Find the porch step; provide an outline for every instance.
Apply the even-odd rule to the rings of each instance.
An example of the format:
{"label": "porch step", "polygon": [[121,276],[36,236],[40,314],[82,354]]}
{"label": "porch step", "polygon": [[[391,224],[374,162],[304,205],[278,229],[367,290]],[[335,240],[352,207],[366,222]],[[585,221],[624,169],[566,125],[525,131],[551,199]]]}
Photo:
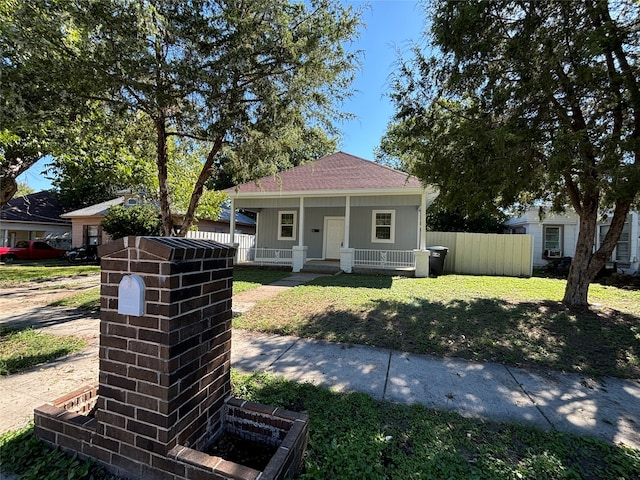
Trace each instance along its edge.
{"label": "porch step", "polygon": [[341,272],[339,266],[333,265],[311,264],[305,264],[301,271],[301,272],[306,273],[316,273],[333,274]]}

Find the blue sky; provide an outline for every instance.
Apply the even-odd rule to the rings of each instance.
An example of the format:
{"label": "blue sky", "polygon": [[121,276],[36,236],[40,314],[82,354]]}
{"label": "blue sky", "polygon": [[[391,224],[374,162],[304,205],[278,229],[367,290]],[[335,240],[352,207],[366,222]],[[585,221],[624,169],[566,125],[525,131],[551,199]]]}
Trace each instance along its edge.
{"label": "blue sky", "polygon": [[[354,84],[355,94],[343,107],[345,111],[355,114],[357,118],[339,126],[344,134],[339,149],[348,153],[367,159],[373,160],[373,153],[386,129],[386,127],[394,112],[392,104],[387,96],[389,89],[389,77],[398,58],[397,51],[407,52],[411,42],[420,40],[424,30],[424,16],[422,8],[417,0],[373,0],[365,1],[343,0],[343,4],[352,5],[356,8],[368,5],[363,14],[363,19],[366,26],[362,31],[358,42],[353,45],[353,50],[363,50],[362,67],[357,73]],[[26,172],[18,177],[18,181],[26,183],[37,192],[51,187],[50,182],[41,174],[47,161],[40,161]]]}

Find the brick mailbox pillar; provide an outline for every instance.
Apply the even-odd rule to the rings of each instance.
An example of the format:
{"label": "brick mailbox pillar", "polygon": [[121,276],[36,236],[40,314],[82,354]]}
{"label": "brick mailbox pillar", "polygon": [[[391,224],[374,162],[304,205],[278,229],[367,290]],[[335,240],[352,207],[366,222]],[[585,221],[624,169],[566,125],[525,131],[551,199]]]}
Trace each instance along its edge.
{"label": "brick mailbox pillar", "polygon": [[[99,397],[96,412],[99,434],[115,442],[127,442],[126,456],[138,461],[151,460],[150,451],[163,455],[178,444],[200,448],[221,430],[221,409],[230,390],[231,302],[233,255],[235,248],[202,240],[161,237],[128,237],[107,245],[102,249],[101,310]],[[119,313],[128,294],[130,278],[141,279],[142,311],[140,316]],[[133,285],[134,302],[139,286]]]}
{"label": "brick mailbox pillar", "polygon": [[[235,248],[210,241],[162,237],[128,237],[101,247],[101,312],[99,366],[99,384],[85,387],[36,409],[34,413],[36,435],[47,443],[95,460],[113,473],[133,479],[202,480],[276,480],[293,476],[301,463],[308,436],[308,419],[306,415],[231,398],[230,370],[233,266]],[[241,437],[277,447],[277,451],[263,470],[258,471],[206,453],[207,447],[225,431]]]}

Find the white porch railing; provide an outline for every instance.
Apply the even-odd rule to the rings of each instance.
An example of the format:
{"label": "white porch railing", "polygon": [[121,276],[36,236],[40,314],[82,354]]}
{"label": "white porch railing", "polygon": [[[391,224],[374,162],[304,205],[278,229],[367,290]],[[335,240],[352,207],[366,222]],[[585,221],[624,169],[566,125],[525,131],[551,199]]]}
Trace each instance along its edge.
{"label": "white porch railing", "polygon": [[354,266],[386,268],[415,268],[415,256],[413,250],[381,250],[359,249],[355,249],[354,254]]}
{"label": "white porch railing", "polygon": [[259,248],[245,248],[239,247],[237,253],[238,263],[247,262],[251,262],[260,265],[292,265],[293,261],[292,254],[292,249]]}

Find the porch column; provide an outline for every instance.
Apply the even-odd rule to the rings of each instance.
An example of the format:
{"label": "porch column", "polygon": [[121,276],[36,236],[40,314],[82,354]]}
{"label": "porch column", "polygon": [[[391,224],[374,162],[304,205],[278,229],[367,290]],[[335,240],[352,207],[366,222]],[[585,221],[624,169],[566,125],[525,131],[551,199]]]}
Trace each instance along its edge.
{"label": "porch column", "polygon": [[305,219],[304,212],[304,197],[301,196],[299,202],[299,230],[298,234],[299,238],[298,246],[302,247],[304,244]]}
{"label": "porch column", "polygon": [[230,243],[233,245],[235,242],[236,216],[235,213],[235,199],[231,197],[230,210]]}
{"label": "porch column", "polygon": [[345,224],[344,233],[343,248],[349,248],[350,236],[350,197],[348,194],[345,198]]}
{"label": "porch column", "polygon": [[307,248],[304,244],[305,218],[304,213],[304,197],[301,196],[299,202],[299,210],[298,245],[294,245],[292,248],[292,272],[297,273],[303,270],[307,257]]}
{"label": "porch column", "polygon": [[425,188],[422,193],[421,200],[421,205],[420,212],[421,210],[419,226],[420,225],[420,241],[419,250],[426,250],[426,231],[427,233],[426,224],[427,195]]}
{"label": "porch column", "polygon": [[355,253],[354,249],[349,247],[350,237],[350,197],[348,194],[345,198],[345,215],[343,244],[340,250],[340,269],[346,273],[352,273],[352,269],[354,264],[354,257]]}
{"label": "porch column", "polygon": [[635,263],[636,265],[632,265],[633,268],[637,268],[637,263],[640,261],[638,257],[638,252],[640,251],[639,242],[640,234],[639,229],[640,223],[639,214],[636,212],[631,212],[630,217],[630,242],[629,246],[630,250],[630,263]]}
{"label": "porch column", "polygon": [[415,260],[415,274],[414,272],[416,278],[424,278],[429,277],[429,271],[430,251],[425,249],[418,249],[414,250]]}

